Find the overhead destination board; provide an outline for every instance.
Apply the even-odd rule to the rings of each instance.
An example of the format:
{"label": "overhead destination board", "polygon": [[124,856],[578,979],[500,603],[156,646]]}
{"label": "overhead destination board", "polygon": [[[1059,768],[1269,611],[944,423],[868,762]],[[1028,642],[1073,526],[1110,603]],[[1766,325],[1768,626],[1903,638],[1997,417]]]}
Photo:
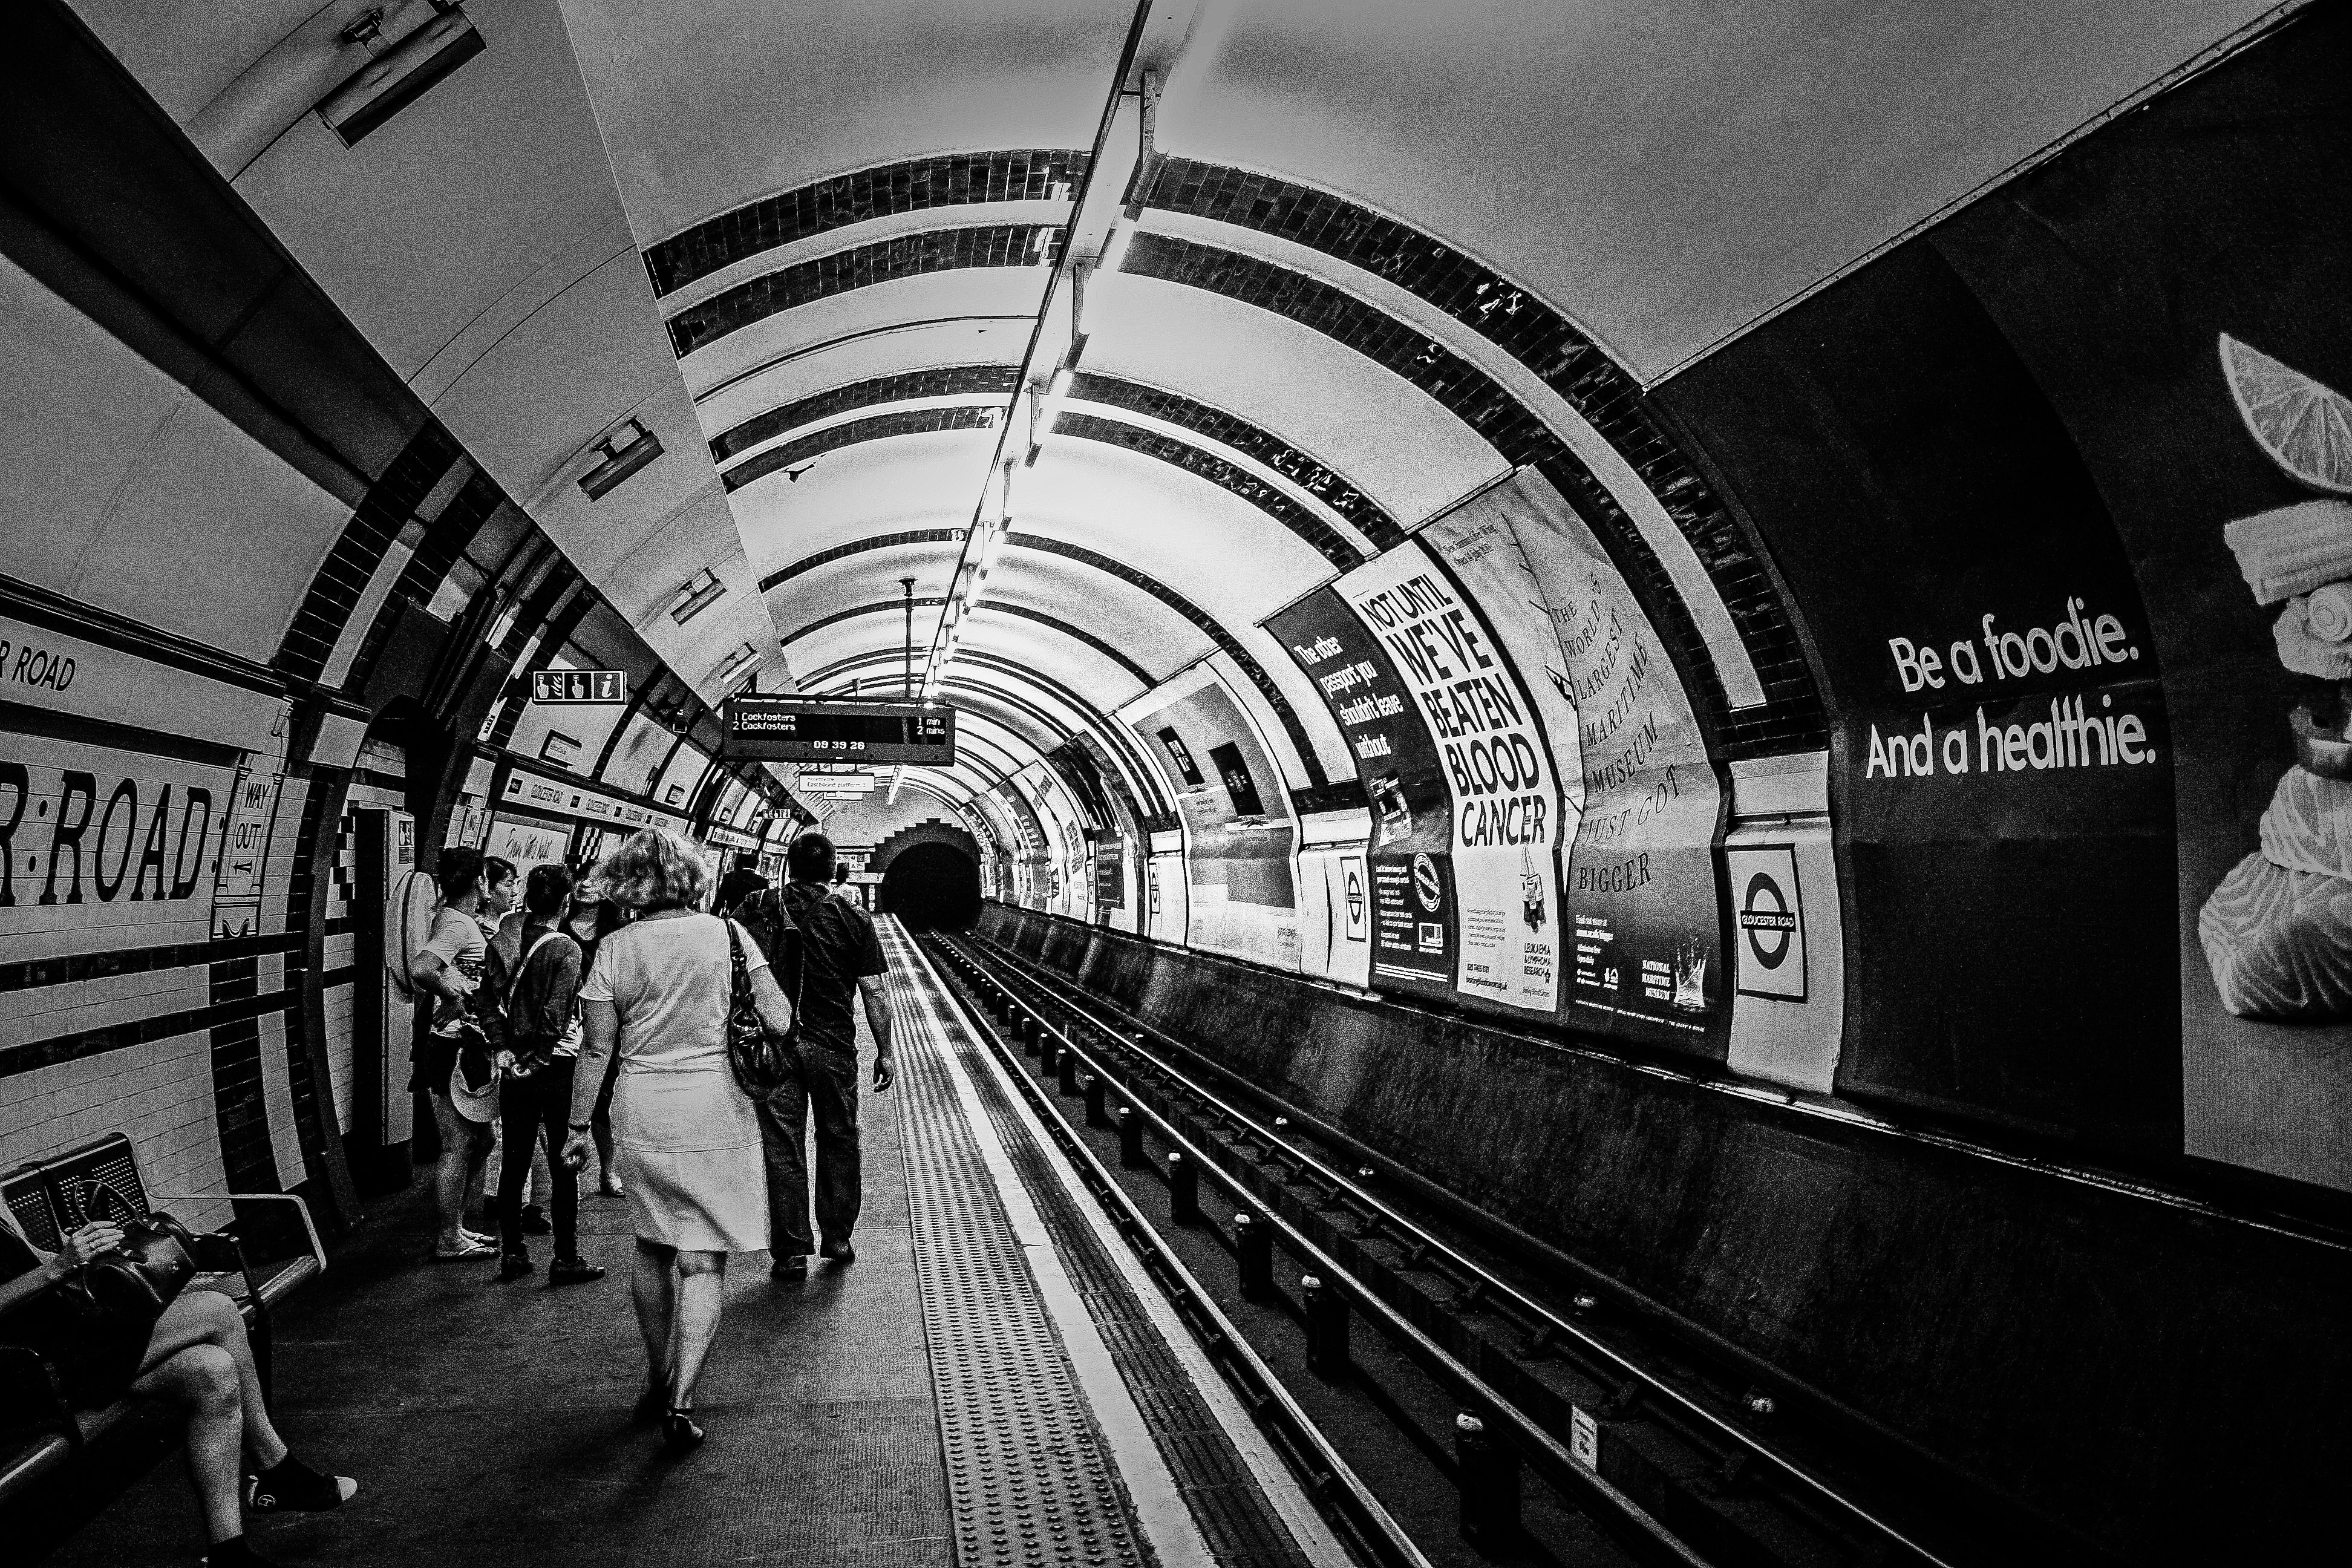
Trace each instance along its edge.
{"label": "overhead destination board", "polygon": [[842,701],[746,693],[728,700],[723,709],[728,732],[722,754],[729,760],[805,763],[899,763],[945,767],[955,763],[955,710],[939,703]]}

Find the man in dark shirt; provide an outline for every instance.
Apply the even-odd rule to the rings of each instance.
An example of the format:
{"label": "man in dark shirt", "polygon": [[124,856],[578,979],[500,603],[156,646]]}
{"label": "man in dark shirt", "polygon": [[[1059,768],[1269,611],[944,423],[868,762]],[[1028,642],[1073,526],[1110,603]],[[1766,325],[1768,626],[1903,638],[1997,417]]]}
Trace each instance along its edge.
{"label": "man in dark shirt", "polygon": [[736,916],[762,943],[798,1019],[795,1076],[757,1102],[767,1166],[774,1278],[803,1279],[812,1246],[806,1131],[812,1110],[815,1121],[815,1217],[824,1240],[814,1250],[841,1267],[856,1259],[851,1237],[862,1200],[854,993],[860,998],[876,1046],[874,1087],[886,1090],[894,1079],[892,1020],[887,988],[887,965],[871,917],[832,891],[836,853],[830,839],[814,831],[795,839],[787,851],[787,888],[758,893],[736,908]]}

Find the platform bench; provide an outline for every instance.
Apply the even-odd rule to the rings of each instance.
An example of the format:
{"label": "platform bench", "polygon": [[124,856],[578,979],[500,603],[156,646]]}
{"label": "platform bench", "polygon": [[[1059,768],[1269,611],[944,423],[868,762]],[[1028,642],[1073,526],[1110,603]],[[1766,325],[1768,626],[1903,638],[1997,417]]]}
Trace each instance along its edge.
{"label": "platform bench", "polygon": [[[0,1195],[27,1239],[44,1252],[58,1251],[63,1237],[88,1222],[92,1184],[111,1189],[123,1203],[108,1212],[143,1215],[153,1209],[226,1198],[239,1205],[241,1236],[210,1232],[196,1237],[196,1273],[187,1289],[210,1289],[232,1298],[246,1319],[265,1391],[269,1387],[271,1309],[326,1268],[326,1257],[304,1200],[289,1194],[192,1194],[151,1192],[142,1176],[131,1141],[116,1132],[0,1173]],[[101,1437],[131,1421],[164,1418],[163,1407],[131,1396],[101,1408],[75,1407],[65,1398],[53,1367],[31,1349],[9,1343],[6,1317],[0,1314],[0,1510],[68,1466]],[[255,1261],[256,1252],[272,1254],[268,1261]]]}

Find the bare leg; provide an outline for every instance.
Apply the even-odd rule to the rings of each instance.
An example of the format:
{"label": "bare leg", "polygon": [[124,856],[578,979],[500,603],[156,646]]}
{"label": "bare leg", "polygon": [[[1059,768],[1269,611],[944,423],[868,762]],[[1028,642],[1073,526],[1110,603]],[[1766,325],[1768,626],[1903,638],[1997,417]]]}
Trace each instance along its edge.
{"label": "bare leg", "polygon": [[477,1174],[481,1166],[476,1150],[477,1125],[457,1110],[447,1095],[436,1092],[431,1095],[441,1146],[436,1171],[436,1191],[440,1227],[437,1246],[442,1253],[457,1253],[466,1245],[460,1230],[470,1185],[478,1195]]}
{"label": "bare leg", "polygon": [[671,1345],[677,1304],[676,1272],[680,1255],[674,1248],[637,1238],[632,1279],[632,1297],[647,1358],[648,1385],[658,1389],[668,1382],[673,1363]]}
{"label": "bare leg", "polygon": [[611,1111],[618,1068],[618,1059],[616,1056],[608,1066],[605,1078],[592,1115],[592,1135],[598,1159],[600,1191],[614,1191],[615,1179],[614,1145]]}
{"label": "bare leg", "polygon": [[170,1303],[156,1321],[142,1369],[143,1373],[156,1371],[186,1350],[208,1345],[226,1354],[234,1372],[241,1419],[244,1450],[257,1469],[267,1469],[285,1459],[288,1451],[268,1416],[245,1322],[232,1300],[215,1290],[188,1290]]}
{"label": "bare leg", "polygon": [[468,1149],[468,1171],[464,1200],[467,1211],[483,1213],[485,1227],[491,1226],[488,1213],[485,1207],[486,1189],[489,1156],[499,1144],[492,1122],[473,1122],[460,1117],[471,1132],[473,1141]]}
{"label": "bare leg", "polygon": [[726,1253],[680,1250],[677,1255],[681,1277],[677,1287],[677,1361],[672,1372],[671,1404],[675,1409],[692,1409],[696,1382],[719,1325],[722,1305]]}
{"label": "bare leg", "polygon": [[197,1343],[185,1346],[142,1373],[131,1386],[138,1394],[176,1405],[187,1412],[186,1462],[204,1514],[208,1540],[216,1542],[240,1536],[244,1531],[240,1493],[242,1472],[240,1458],[244,1435],[237,1366],[229,1352],[215,1343]]}

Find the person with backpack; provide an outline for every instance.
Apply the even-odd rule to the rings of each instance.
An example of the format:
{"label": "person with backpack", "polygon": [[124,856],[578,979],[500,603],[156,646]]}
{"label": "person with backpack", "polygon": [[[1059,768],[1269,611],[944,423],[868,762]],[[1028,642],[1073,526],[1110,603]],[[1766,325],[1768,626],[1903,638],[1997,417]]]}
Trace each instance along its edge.
{"label": "person with backpack", "polygon": [[[895,1073],[887,963],[871,916],[833,889],[837,857],[830,838],[813,831],[793,840],[786,856],[787,888],[757,892],[737,908],[734,918],[761,944],[799,1022],[790,1056],[795,1069],[785,1081],[756,1100],[766,1168],[773,1279],[805,1279],[808,1256],[813,1250],[841,1268],[856,1260],[851,1235],[862,1205],[858,1067],[852,996],[859,996],[877,1047],[872,1079],[877,1093],[890,1088]],[[824,1240],[813,1247],[807,1134],[812,1110],[815,1128],[815,1218]]]}
{"label": "person with backpack", "polygon": [[533,1173],[535,1146],[545,1149],[555,1253],[547,1276],[553,1286],[602,1279],[606,1270],[582,1258],[577,1247],[577,1173],[560,1160],[582,1037],[577,998],[583,973],[581,947],[560,928],[572,878],[560,864],[534,866],[525,883],[521,925],[511,954],[501,939],[490,945],[484,1021],[501,1073],[501,1116],[506,1158],[496,1193],[503,1258],[499,1279],[509,1281],[534,1271],[525,1237],[524,1186]]}

